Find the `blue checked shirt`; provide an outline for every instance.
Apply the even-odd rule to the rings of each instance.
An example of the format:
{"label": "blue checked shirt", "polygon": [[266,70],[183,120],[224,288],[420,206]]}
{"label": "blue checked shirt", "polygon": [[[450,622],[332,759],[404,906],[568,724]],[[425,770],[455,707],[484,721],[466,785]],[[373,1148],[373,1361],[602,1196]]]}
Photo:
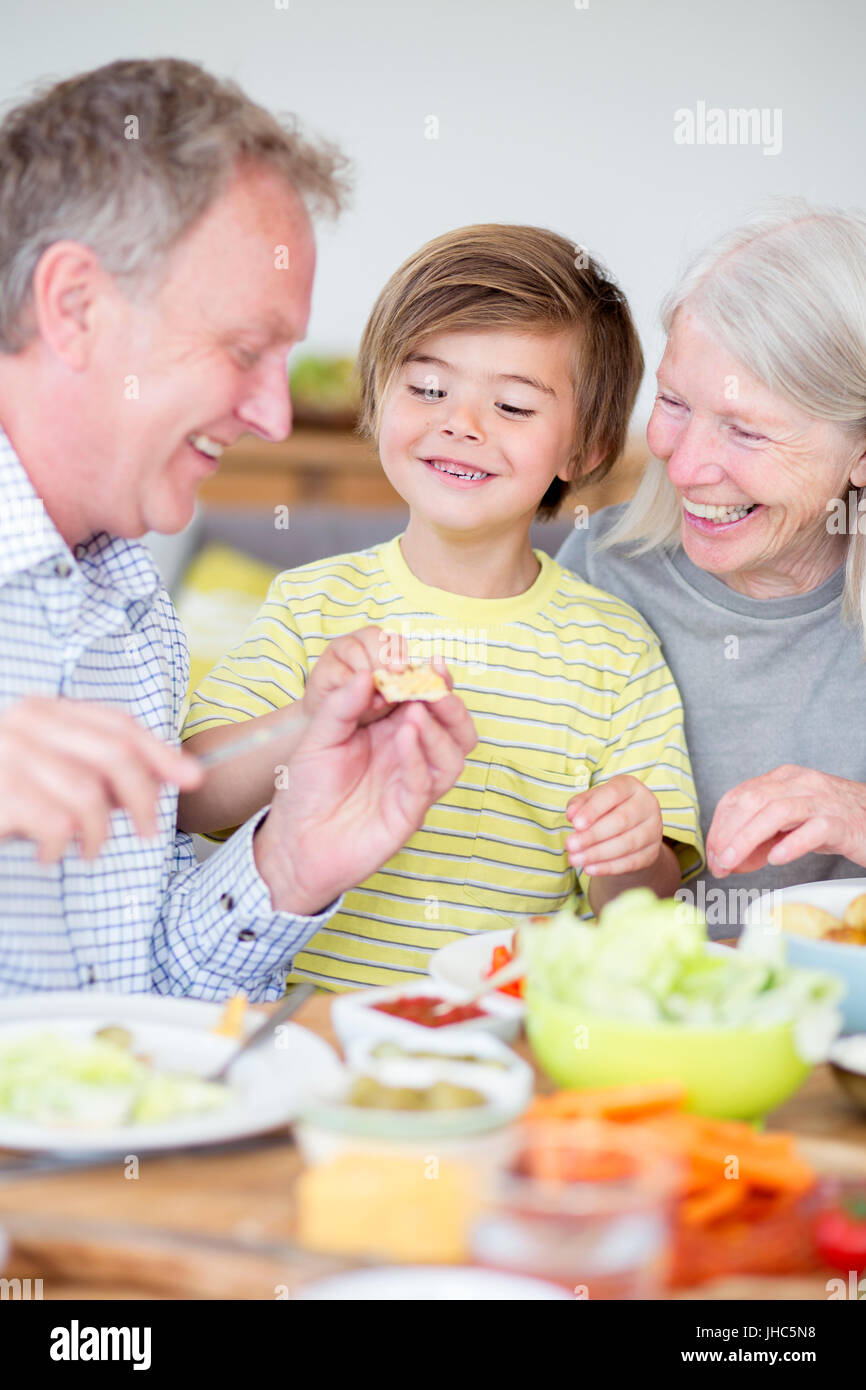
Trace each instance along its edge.
{"label": "blue checked shirt", "polygon": [[[197,864],[190,836],[176,831],[177,792],[165,787],[159,800],[157,838],[141,840],[125,811],[112,812],[110,837],[97,859],[86,861],[72,848],[58,864],[39,864],[34,846],[20,839],[0,840],[0,994],[67,989],[175,994],[217,1000],[243,989],[255,1001],[279,997],[293,955],[339,907],[339,901],[314,918],[273,911],[267,887],[255,867],[251,839],[265,812],[259,812],[203,864]],[[148,551],[140,543],[99,534],[72,553],[48,517],[6,435],[0,429],[0,709],[27,695],[75,697],[126,710],[162,739],[177,746],[189,664],[185,634]]]}

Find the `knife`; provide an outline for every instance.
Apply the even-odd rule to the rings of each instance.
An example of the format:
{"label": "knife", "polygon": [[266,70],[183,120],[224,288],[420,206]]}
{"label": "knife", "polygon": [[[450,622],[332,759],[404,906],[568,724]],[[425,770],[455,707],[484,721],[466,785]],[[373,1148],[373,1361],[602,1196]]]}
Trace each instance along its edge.
{"label": "knife", "polygon": [[310,983],[297,986],[268,1016],[262,1025],[251,1033],[220,1068],[205,1079],[211,1082],[224,1082],[237,1061],[243,1054],[269,1040],[275,1028],[293,1015],[315,991],[315,986]]}

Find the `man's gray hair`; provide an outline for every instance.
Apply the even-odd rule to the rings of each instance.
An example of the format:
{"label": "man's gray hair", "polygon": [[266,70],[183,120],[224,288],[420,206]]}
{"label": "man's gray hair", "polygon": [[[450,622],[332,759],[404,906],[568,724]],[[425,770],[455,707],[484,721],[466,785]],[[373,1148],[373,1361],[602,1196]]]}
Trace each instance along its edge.
{"label": "man's gray hair", "polygon": [[76,240],[92,248],[108,272],[134,284],[159,275],[172,248],[222,193],[238,170],[248,165],[270,169],[285,178],[311,212],[339,213],[347,192],[347,161],[334,145],[304,139],[293,116],[278,118],[248,98],[234,82],[214,77],[197,64],[172,58],[149,60],[121,60],[50,86],[8,112],[0,125],[0,351],[17,352],[26,345],[36,331],[30,310],[33,275],[42,253],[56,240]]}

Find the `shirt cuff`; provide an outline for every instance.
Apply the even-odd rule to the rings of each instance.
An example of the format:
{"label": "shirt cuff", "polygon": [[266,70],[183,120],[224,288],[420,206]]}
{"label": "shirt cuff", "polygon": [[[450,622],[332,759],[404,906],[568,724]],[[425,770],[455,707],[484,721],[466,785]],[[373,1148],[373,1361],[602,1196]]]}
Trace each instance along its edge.
{"label": "shirt cuff", "polygon": [[208,972],[232,978],[235,988],[246,990],[252,997],[259,992],[266,977],[286,974],[294,956],[339,909],[343,901],[342,894],[315,916],[308,916],[273,910],[269,888],[256,867],[253,846],[253,836],[270,809],[265,807],[238,829],[228,842],[199,866],[195,892],[202,904],[207,903],[212,928],[216,927],[214,949],[207,962]]}

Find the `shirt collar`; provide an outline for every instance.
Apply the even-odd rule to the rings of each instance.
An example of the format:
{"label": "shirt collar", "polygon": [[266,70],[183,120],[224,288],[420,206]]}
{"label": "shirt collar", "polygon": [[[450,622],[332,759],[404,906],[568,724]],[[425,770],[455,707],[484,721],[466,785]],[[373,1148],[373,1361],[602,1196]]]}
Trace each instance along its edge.
{"label": "shirt collar", "polygon": [[149,550],[139,542],[111,536],[103,531],[75,548],[75,559],[91,583],[106,590],[107,594],[120,595],[129,602],[142,601],[150,604],[162,584],[156,564]]}
{"label": "shirt collar", "polygon": [[797,595],[769,598],[755,598],[733,589],[719,577],[696,566],[680,545],[673,549],[663,551],[664,558],[691,587],[717,606],[742,615],[762,620],[786,619],[818,611],[826,606],[838,603],[843,593],[847,566],[843,563],[829,578],[816,588]]}
{"label": "shirt collar", "polygon": [[0,428],[0,584],[17,573],[32,569],[43,562],[60,555],[71,559],[70,551],[51,520],[5,433]]}
{"label": "shirt collar", "polygon": [[9,438],[0,427],[0,585],[16,574],[32,570],[44,562],[61,557],[78,566],[89,582],[106,591],[105,596],[128,601],[152,601],[160,586],[159,574],[151,553],[141,543],[100,533],[71,550],[51,520]]}

